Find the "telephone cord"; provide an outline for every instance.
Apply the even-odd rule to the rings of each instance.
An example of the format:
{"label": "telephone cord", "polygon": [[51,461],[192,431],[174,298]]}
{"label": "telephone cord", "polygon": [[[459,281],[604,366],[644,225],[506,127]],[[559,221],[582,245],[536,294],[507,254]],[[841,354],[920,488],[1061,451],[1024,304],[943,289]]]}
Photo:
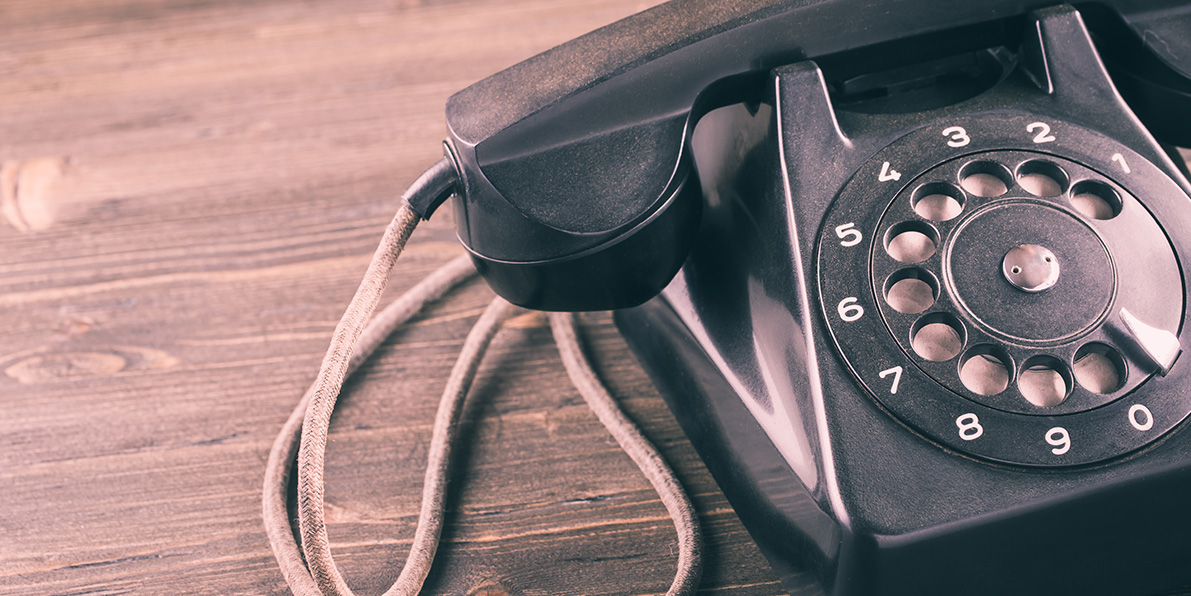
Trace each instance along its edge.
{"label": "telephone cord", "polygon": [[[288,511],[288,491],[293,466],[298,453],[303,421],[314,388],[313,384],[299,402],[279,433],[272,447],[266,468],[263,501],[263,518],[269,541],[282,573],[295,596],[321,596],[322,592],[314,581],[304,562],[303,554],[294,536]],[[368,325],[357,342],[348,365],[347,376],[353,374],[394,330],[414,316],[427,304],[438,299],[452,289],[475,275],[475,270],[468,255],[463,255],[442,266],[380,312]]]}
{"label": "telephone cord", "polygon": [[[466,256],[460,257],[432,274],[368,322],[384,290],[389,273],[421,217],[410,205],[421,195],[443,192],[444,161],[439,162],[415,182],[383,236],[361,283],[336,329],[318,374],[275,440],[266,469],[263,503],[263,517],[271,547],[294,596],[353,596],[331,556],[325,523],[323,470],[330,418],[343,383],[397,327],[421,309],[475,273]],[[679,547],[678,568],[668,596],[692,594],[697,587],[702,567],[701,535],[693,505],[664,459],[624,414],[599,381],[579,346],[573,314],[552,314],[551,321],[554,336],[570,378],[594,412],[654,486],[675,523]],[[451,451],[462,406],[489,343],[516,308],[499,298],[493,301],[470,332],[450,376],[435,419],[420,510],[414,540],[402,572],[384,596],[411,596],[420,592],[435,555],[445,514],[445,500]],[[295,539],[288,515],[287,490],[296,454],[298,473],[298,507],[301,547]]]}
{"label": "telephone cord", "polygon": [[664,458],[620,408],[599,379],[583,352],[578,340],[576,319],[573,313],[550,313],[550,319],[553,335],[565,368],[573,384],[600,421],[655,488],[675,525],[679,543],[678,569],[667,595],[694,594],[698,586],[702,569],[702,548],[701,535],[695,510],[688,496]]}

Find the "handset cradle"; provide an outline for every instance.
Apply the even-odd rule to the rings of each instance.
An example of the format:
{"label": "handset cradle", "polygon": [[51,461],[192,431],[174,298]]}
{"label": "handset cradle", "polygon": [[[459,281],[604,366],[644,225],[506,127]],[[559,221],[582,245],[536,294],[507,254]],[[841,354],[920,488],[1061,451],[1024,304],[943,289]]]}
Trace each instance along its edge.
{"label": "handset cradle", "polygon": [[1191,285],[1191,186],[1172,158],[1171,142],[1191,145],[1191,3],[1119,0],[1073,7],[1005,0],[983,3],[903,2],[886,9],[861,0],[763,1],[728,6],[678,0],[574,40],[459,92],[448,104],[449,152],[463,185],[454,200],[459,236],[490,285],[516,304],[546,310],[617,309],[617,323],[753,536],[792,592],[813,588],[835,595],[1104,593],[1145,595],[1189,584],[1191,516],[1182,496],[1191,492],[1191,373],[1184,330]]}

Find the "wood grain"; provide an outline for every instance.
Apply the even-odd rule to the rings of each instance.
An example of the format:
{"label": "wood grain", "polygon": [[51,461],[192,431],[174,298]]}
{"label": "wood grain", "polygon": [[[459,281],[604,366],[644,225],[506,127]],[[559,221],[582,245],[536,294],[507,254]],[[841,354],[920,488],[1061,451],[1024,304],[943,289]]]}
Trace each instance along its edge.
{"label": "wood grain", "polygon": [[[563,41],[655,3],[624,0],[345,0],[338,2],[186,0],[6,0],[0,10],[0,395],[0,594],[287,594],[264,537],[259,504],[264,464],[271,441],[310,380],[404,186],[440,155],[445,98],[469,83]],[[453,483],[451,512],[428,594],[643,594],[664,592],[674,570],[674,531],[656,495],[595,419],[566,379],[543,318],[529,314],[499,334],[469,400],[460,471]],[[464,335],[492,294],[474,282],[422,314],[391,340],[348,387],[331,429],[326,500],[333,550],[353,589],[377,595],[394,580],[412,534],[434,407]],[[585,316],[587,340],[610,387],[672,462],[695,500],[709,542],[703,593],[764,595],[784,592],[605,314]],[[420,228],[390,282],[393,296],[459,253],[448,212]]]}
{"label": "wood grain", "polygon": [[[287,594],[262,530],[259,500],[265,458],[276,432],[317,369],[322,352],[405,185],[440,155],[445,98],[468,84],[560,42],[649,6],[649,2],[581,0],[262,2],[119,0],[54,2],[9,0],[0,9],[0,314],[0,536],[0,594]],[[675,567],[673,528],[656,495],[570,387],[542,317],[526,316],[501,333],[481,371],[466,414],[469,436],[452,489],[452,512],[427,593],[524,594],[645,594],[665,591]],[[334,421],[328,458],[327,510],[336,559],[360,594],[379,594],[393,580],[411,539],[434,407],[464,336],[491,293],[474,282],[425,313],[386,345],[349,388]],[[705,591],[735,594],[780,594],[777,582],[605,315],[587,318],[588,340],[615,392],[675,465],[695,497],[710,542]],[[390,285],[393,296],[460,252],[448,212],[418,230]]]}

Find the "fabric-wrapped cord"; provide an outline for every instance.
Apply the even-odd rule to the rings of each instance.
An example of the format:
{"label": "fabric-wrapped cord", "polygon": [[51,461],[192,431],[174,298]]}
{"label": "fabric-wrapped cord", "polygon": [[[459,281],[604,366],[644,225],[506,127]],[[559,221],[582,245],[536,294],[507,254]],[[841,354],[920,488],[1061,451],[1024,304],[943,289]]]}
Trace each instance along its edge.
{"label": "fabric-wrapped cord", "polygon": [[[303,420],[314,388],[313,384],[297,405],[274,442],[267,463],[262,507],[264,523],[270,544],[284,577],[295,596],[323,596],[309,573],[294,535],[287,509],[287,502],[292,466],[297,455]],[[383,310],[368,324],[356,344],[346,372],[347,376],[353,374],[395,329],[410,319],[427,304],[440,298],[449,291],[475,275],[475,269],[469,256],[463,255],[436,270]]]}
{"label": "fabric-wrapped cord", "polygon": [[[353,596],[331,556],[325,523],[323,470],[330,419],[343,383],[395,329],[426,305],[476,273],[467,255],[454,260],[411,289],[369,323],[396,260],[421,217],[404,203],[386,230],[361,283],[337,327],[315,381],[301,399],[272,446],[266,470],[262,506],[267,536],[285,578],[295,596]],[[447,383],[435,418],[419,515],[413,543],[399,577],[384,596],[413,596],[420,592],[434,558],[443,525],[452,446],[465,399],[488,345],[516,308],[498,297],[492,302],[469,333]],[[679,538],[678,570],[668,593],[672,596],[692,594],[697,587],[701,570],[701,539],[695,513],[684,491],[661,456],[618,407],[600,383],[579,347],[573,315],[555,314],[550,316],[554,335],[570,377],[591,408],[654,486],[674,521]],[[295,539],[288,514],[287,493],[295,455],[298,469],[298,506],[301,547]]]}
{"label": "fabric-wrapped cord", "polygon": [[571,313],[550,313],[550,319],[553,335],[569,377],[590,408],[655,488],[674,523],[678,538],[679,551],[677,572],[668,592],[668,596],[693,594],[698,587],[702,569],[702,539],[695,509],[675,475],[662,456],[619,407],[600,381],[583,352],[577,336],[575,315]]}

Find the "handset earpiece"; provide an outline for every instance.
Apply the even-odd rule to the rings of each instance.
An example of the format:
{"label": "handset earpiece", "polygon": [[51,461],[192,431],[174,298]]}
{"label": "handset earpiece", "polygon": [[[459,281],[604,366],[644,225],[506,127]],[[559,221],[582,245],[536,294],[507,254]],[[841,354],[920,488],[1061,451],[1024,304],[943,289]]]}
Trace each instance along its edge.
{"label": "handset earpiece", "polygon": [[[863,0],[760,0],[723,6],[702,0],[675,0],[568,42],[468,87],[450,98],[447,106],[448,146],[461,183],[455,204],[459,236],[490,285],[505,298],[521,306],[546,310],[590,310],[629,307],[641,303],[662,290],[685,259],[699,219],[701,199],[687,142],[701,110],[760,97],[762,86],[748,84],[776,66],[807,59],[831,59],[860,48],[884,47],[891,56],[979,50],[982,31],[999,29],[1046,3],[1008,0],[974,3],[934,2],[901,3],[885,9]],[[1130,36],[1141,37],[1147,24],[1188,21],[1191,9],[1125,0],[1109,0],[1105,4],[1129,25]],[[1191,71],[1185,58],[1165,60],[1184,75]]]}

